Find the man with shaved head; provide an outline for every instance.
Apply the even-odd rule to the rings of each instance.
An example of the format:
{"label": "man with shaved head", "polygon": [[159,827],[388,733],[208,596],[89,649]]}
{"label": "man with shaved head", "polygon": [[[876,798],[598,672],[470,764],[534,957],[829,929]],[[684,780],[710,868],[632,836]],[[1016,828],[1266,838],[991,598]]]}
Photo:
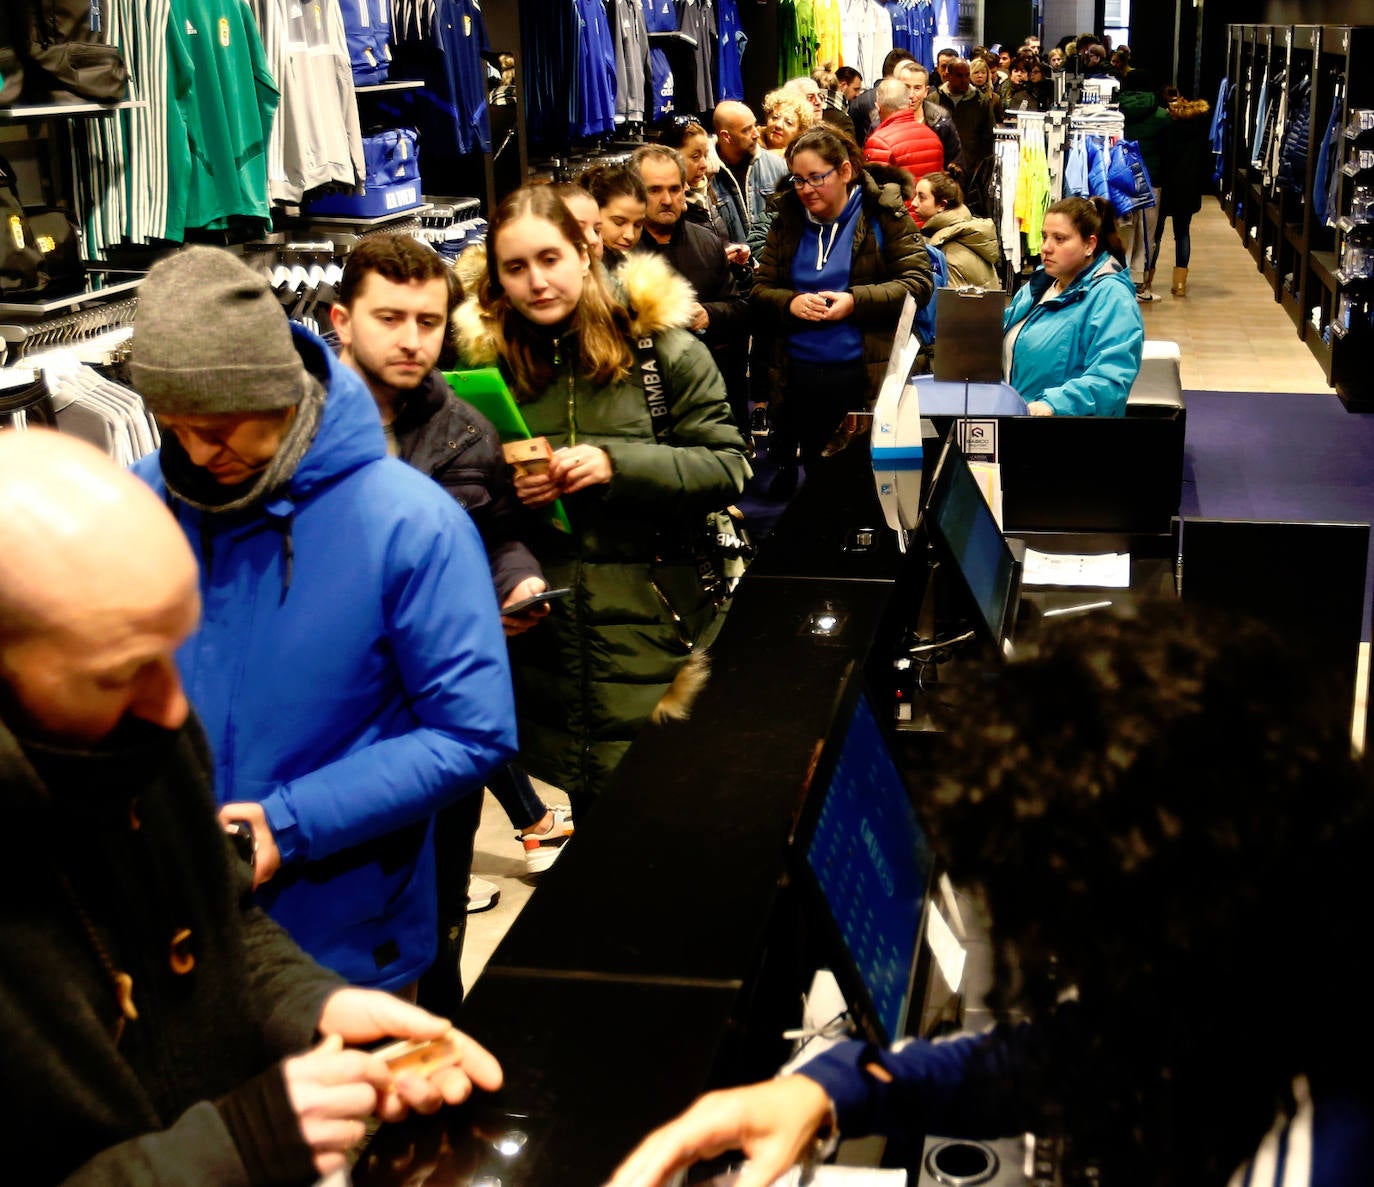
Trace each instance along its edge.
{"label": "man with shaved head", "polygon": [[745,103],[727,100],[716,107],[713,119],[716,136],[711,164],[711,188],[727,226],[731,243],[749,243],[756,260],[766,234],[767,199],[775,192],[778,183],[788,172],[782,157],[758,151],[759,135],[755,114]]}
{"label": "man with shaved head", "polygon": [[209,754],[182,687],[173,654],[196,629],[201,611],[196,562],[181,530],[147,486],[80,441],[41,430],[0,434],[0,783],[13,844],[0,871],[6,913],[0,935],[0,1095],[16,1140],[6,1154],[6,1177],[14,1182],[284,1184],[308,1181],[343,1166],[371,1114],[394,1119],[411,1107],[429,1111],[500,1083],[500,1069],[481,1047],[454,1032],[458,1064],[430,1076],[391,1075],[381,1057],[343,1046],[388,1037],[439,1038],[449,1023],[383,992],[350,987],[312,961],[250,901],[251,873],[234,853],[216,816]]}

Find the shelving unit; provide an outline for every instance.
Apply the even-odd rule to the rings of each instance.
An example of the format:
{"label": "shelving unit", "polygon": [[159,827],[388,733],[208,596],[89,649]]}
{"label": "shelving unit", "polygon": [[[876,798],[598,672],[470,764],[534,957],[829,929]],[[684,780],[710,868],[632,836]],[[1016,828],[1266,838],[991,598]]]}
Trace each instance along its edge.
{"label": "shelving unit", "polygon": [[[1223,157],[1219,197],[1222,207],[1259,269],[1340,397],[1350,410],[1374,410],[1374,373],[1367,364],[1374,344],[1366,315],[1374,294],[1374,278],[1353,275],[1344,262],[1358,258],[1351,249],[1374,248],[1374,223],[1350,218],[1356,186],[1374,185],[1374,129],[1341,139],[1336,166],[1349,166],[1337,176],[1337,226],[1326,224],[1326,194],[1314,194],[1319,153],[1334,110],[1341,127],[1349,127],[1352,112],[1374,108],[1374,26],[1241,24],[1228,26],[1228,63],[1235,86],[1229,101],[1232,134]],[[1277,184],[1257,161],[1263,132],[1259,99],[1268,79],[1267,107],[1278,101],[1274,80],[1281,69],[1290,95],[1298,78],[1310,79],[1309,144],[1303,167],[1291,186]],[[1288,119],[1298,114],[1290,102]]]}
{"label": "shelving unit", "polygon": [[114,104],[88,103],[57,103],[27,104],[0,108],[0,122],[17,122],[35,120],[64,119],[78,117],[103,117],[119,111],[147,107],[147,100],[127,100]]}

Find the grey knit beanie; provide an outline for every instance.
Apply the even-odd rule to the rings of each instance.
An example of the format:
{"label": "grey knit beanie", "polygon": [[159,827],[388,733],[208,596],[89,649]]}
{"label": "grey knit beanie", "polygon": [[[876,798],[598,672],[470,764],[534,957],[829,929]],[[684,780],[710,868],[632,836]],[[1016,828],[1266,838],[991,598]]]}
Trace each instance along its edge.
{"label": "grey knit beanie", "polygon": [[309,376],[294,346],[287,318],[265,279],[229,252],[206,246],[190,246],[154,264],[139,290],[129,367],[134,385],[154,414],[193,416],[273,411],[297,405],[309,389]]}

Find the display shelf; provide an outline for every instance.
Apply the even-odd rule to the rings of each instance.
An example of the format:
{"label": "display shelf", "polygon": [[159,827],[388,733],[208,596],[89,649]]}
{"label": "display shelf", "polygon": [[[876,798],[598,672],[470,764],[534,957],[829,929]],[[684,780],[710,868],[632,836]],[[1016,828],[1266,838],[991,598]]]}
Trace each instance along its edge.
{"label": "display shelf", "polygon": [[86,288],[76,293],[28,302],[0,300],[0,314],[21,319],[35,319],[58,311],[73,309],[80,305],[104,300],[121,295],[128,295],[142,283],[146,274],[142,273],[110,270],[93,270],[88,272]]}
{"label": "display shelf", "polygon": [[422,89],[426,85],[423,80],[398,80],[374,84],[368,84],[355,87],[355,94],[366,95],[399,92]]}
{"label": "display shelf", "polygon": [[[1374,118],[1374,76],[1368,68],[1374,59],[1374,25],[1234,25],[1228,27],[1228,63],[1237,87],[1234,100],[1235,134],[1225,147],[1219,189],[1244,246],[1347,408],[1367,408],[1374,399],[1374,387],[1366,362],[1371,336],[1362,326],[1341,337],[1332,333],[1326,342],[1310,319],[1315,308],[1328,326],[1344,293],[1351,287],[1360,299],[1374,283],[1374,278],[1357,277],[1341,268],[1344,261],[1363,271],[1366,263],[1346,250],[1352,236],[1361,236],[1362,205],[1354,206],[1354,191],[1374,170]],[[1322,127],[1337,120],[1344,131],[1336,171],[1338,221],[1334,228],[1326,226],[1313,208],[1317,153],[1308,153],[1298,189],[1271,197],[1253,160],[1256,143],[1264,131],[1248,114],[1257,110],[1259,92],[1269,86],[1272,99],[1276,71],[1286,68],[1289,78],[1308,77],[1311,127]]]}
{"label": "display shelf", "polygon": [[114,104],[88,103],[62,103],[26,104],[0,108],[0,120],[13,122],[80,117],[98,117],[112,114],[116,111],[147,108],[147,100],[125,100]]}
{"label": "display shelf", "polygon": [[1334,252],[1317,251],[1310,253],[1309,260],[1314,273],[1324,287],[1334,291],[1338,286],[1335,274],[1338,267],[1338,259]]}
{"label": "display shelf", "polygon": [[419,217],[432,209],[432,204],[426,202],[418,205],[372,217],[357,217],[330,215],[313,215],[303,212],[299,217],[299,222],[306,225],[348,228],[375,228],[392,222]]}
{"label": "display shelf", "polygon": [[1307,344],[1310,351],[1320,366],[1329,384],[1331,373],[1331,350],[1329,346],[1324,340],[1321,332],[1314,327],[1308,325],[1304,340]]}

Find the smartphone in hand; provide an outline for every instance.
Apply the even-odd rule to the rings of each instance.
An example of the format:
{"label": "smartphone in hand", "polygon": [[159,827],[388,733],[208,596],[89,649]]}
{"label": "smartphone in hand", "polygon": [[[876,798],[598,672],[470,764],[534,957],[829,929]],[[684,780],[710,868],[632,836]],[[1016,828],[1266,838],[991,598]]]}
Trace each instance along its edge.
{"label": "smartphone in hand", "polygon": [[573,589],[565,587],[557,589],[547,590],[504,607],[500,610],[503,616],[518,614],[540,603],[549,602],[563,598],[571,594]]}

